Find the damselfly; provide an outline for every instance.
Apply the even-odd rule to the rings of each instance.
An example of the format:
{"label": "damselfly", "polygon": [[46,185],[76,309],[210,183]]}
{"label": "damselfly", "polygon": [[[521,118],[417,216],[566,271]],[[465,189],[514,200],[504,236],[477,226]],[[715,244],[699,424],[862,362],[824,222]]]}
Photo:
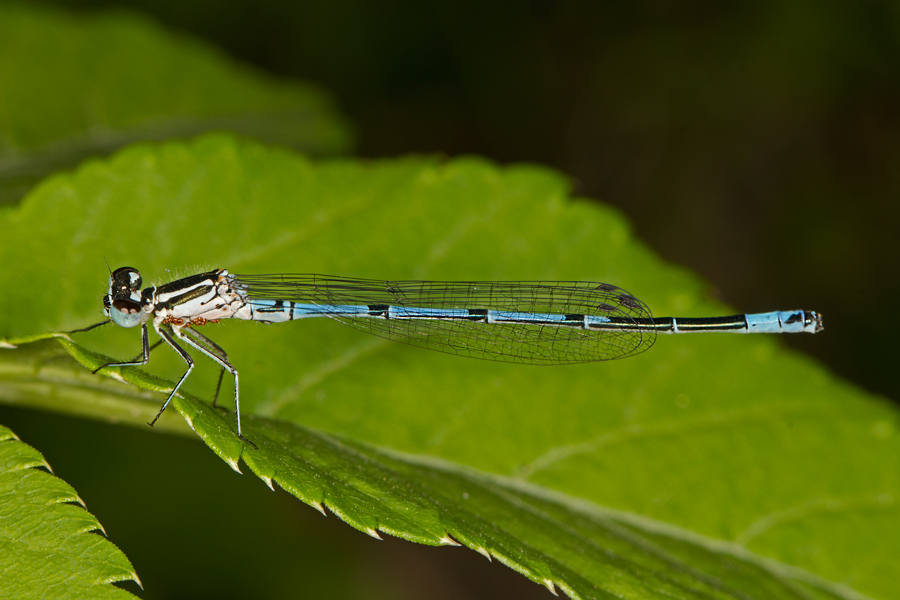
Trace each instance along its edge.
{"label": "damselfly", "polygon": [[87,329],[111,322],[126,328],[142,326],[142,355],[133,361],[108,363],[93,372],[109,367],[140,366],[149,362],[148,323],[189,365],[150,424],[158,420],[194,367],[194,361],[179,341],[209,357],[233,375],[238,436],[251,444],[241,433],[238,372],[223,349],[198,331],[195,327],[230,318],[274,323],[313,317],[327,317],[375,335],[429,349],[476,358],[519,363],[551,365],[620,359],[640,353],[652,346],[658,333],[728,332],[739,333],[815,333],[823,329],[821,314],[800,310],[706,318],[654,318],[644,303],[615,285],[590,282],[475,282],[385,281],[318,275],[234,275],[221,268],[141,290],[142,278],[136,269],[124,266],[111,273],[103,310],[108,319]]}

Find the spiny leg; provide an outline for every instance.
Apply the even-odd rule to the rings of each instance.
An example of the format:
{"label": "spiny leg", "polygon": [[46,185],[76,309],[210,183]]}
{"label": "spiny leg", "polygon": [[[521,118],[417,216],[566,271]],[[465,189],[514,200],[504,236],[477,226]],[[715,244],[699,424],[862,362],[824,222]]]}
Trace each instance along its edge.
{"label": "spiny leg", "polygon": [[220,373],[212,405],[214,409],[215,408],[221,408],[224,410],[228,410],[223,407],[218,407],[217,402],[220,391],[221,386],[226,369],[223,367],[220,371]]}
{"label": "spiny leg", "polygon": [[[185,361],[188,365],[188,369],[177,383],[153,420],[147,424],[153,426],[163,413],[182,384],[191,372],[194,367],[194,361],[186,351],[178,345],[168,332],[164,328],[156,327],[157,332]],[[145,354],[150,352],[146,349]],[[177,334],[177,330],[173,330]],[[179,336],[180,339],[184,339]]]}
{"label": "spiny leg", "polygon": [[[218,356],[228,361],[227,353],[213,341],[193,328],[186,328],[181,330],[181,334],[187,334],[200,344],[204,344],[213,352],[217,353]],[[222,366],[218,380],[214,397],[212,404],[213,408],[219,408],[217,402],[221,387],[226,367]]]}
{"label": "spiny leg", "polygon": [[[173,329],[174,334],[181,340],[203,353],[229,371],[234,376],[235,398],[235,406],[238,438],[250,444],[254,449],[258,449],[257,445],[242,434],[240,414],[239,393],[239,377],[238,372],[234,366],[227,360],[227,355],[220,347],[204,336],[195,331],[191,331],[192,335],[184,336],[184,330]],[[198,336],[208,343],[210,347],[205,347],[195,339],[193,339],[193,335]]]}
{"label": "spiny leg", "polygon": [[95,374],[101,370],[108,367],[133,366],[141,366],[146,364],[149,360],[149,354],[150,350],[149,343],[148,332],[146,324],[142,324],[142,354],[137,357],[132,361],[107,363],[92,371],[92,374]]}
{"label": "spiny leg", "polygon": [[[148,353],[153,351],[156,348],[162,344],[163,340],[161,339],[159,340],[149,347],[149,349]],[[141,359],[141,355],[139,355],[132,359],[132,362],[137,361]]]}
{"label": "spiny leg", "polygon": [[84,328],[68,331],[62,333],[69,334],[80,333],[89,331],[96,328],[107,324],[112,322],[111,318],[103,321],[89,326]]}

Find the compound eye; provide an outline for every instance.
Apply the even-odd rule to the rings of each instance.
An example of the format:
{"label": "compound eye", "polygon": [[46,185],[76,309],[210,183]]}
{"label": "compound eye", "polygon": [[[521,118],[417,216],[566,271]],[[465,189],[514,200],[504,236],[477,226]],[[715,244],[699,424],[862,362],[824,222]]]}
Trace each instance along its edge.
{"label": "compound eye", "polygon": [[133,327],[141,323],[144,318],[141,301],[140,287],[143,282],[139,272],[135,269],[130,267],[121,267],[112,272],[110,276],[110,285],[108,294],[104,300],[104,312],[117,324],[124,327]]}
{"label": "compound eye", "polygon": [[129,296],[134,292],[139,291],[142,284],[142,279],[138,270],[130,267],[122,267],[115,270],[110,276],[110,283],[111,291],[114,291],[114,298]]}

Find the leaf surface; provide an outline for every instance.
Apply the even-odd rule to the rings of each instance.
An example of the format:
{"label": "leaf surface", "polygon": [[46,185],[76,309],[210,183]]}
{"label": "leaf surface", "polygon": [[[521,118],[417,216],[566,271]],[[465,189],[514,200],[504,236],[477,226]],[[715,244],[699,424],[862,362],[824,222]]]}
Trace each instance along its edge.
{"label": "leaf surface", "polygon": [[[897,597],[891,578],[898,568],[898,447],[896,411],[827,374],[809,359],[783,349],[777,337],[712,335],[665,337],[646,353],[627,360],[557,368],[499,364],[428,352],[368,336],[324,318],[279,325],[231,322],[204,328],[241,371],[241,397],[247,433],[261,448],[248,451],[233,435],[233,416],[209,407],[219,370],[201,358],[176,406],[212,448],[235,467],[243,459],[255,473],[316,506],[324,505],[361,530],[385,532],[429,544],[460,542],[498,558],[532,578],[579,598],[808,598]],[[138,146],[45,182],[18,209],[0,214],[3,230],[12,233],[0,244],[0,264],[19,265],[0,274],[0,339],[20,344],[48,332],[77,329],[97,320],[109,264],[142,269],[145,285],[220,266],[238,273],[308,272],[388,279],[589,280],[613,283],[633,292],[659,315],[707,316],[734,312],[705,298],[702,281],[661,261],[632,237],[624,220],[608,207],[571,198],[564,177],[533,166],[498,167],[477,159],[311,162],[295,154],[215,134],[189,143]],[[20,351],[0,353],[2,400],[98,414],[136,423],[152,416],[184,364],[167,348],[155,350],[147,370],[111,369],[109,374],[136,385],[123,385],[54,357],[53,345],[23,343]],[[61,340],[73,357],[91,368],[139,353],[139,334],[107,327]],[[158,425],[177,429],[168,413]]]}
{"label": "leaf surface", "polygon": [[38,598],[79,599],[134,598],[133,594],[109,584],[129,580],[140,583],[134,569],[123,553],[101,534],[103,530],[98,520],[84,509],[83,503],[71,486],[48,471],[50,467],[39,452],[21,441],[7,428],[0,425],[0,597],[21,599]]}

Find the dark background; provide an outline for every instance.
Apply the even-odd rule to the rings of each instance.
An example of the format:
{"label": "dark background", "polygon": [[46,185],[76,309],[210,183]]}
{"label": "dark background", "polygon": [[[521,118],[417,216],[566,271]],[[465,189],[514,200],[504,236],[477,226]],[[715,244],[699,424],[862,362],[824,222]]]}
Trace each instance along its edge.
{"label": "dark background", "polygon": [[[710,293],[744,312],[799,308],[820,310],[827,329],[819,336],[790,336],[783,341],[823,360],[834,372],[873,392],[900,399],[894,311],[898,295],[898,201],[900,174],[900,3],[784,0],[732,2],[465,2],[332,0],[304,2],[196,0],[68,1],[50,3],[79,10],[126,8],[150,15],[170,28],[207,40],[232,56],[279,76],[314,81],[327,89],[357,128],[359,156],[382,157],[411,153],[480,154],[502,163],[528,161],[555,167],[571,176],[576,193],[612,204],[627,214],[639,236],[664,258],[697,271],[711,283]],[[283,516],[304,512],[285,532],[306,543],[318,531],[322,557],[338,556],[361,565],[358,581],[371,583],[369,597],[449,598],[550,597],[545,590],[470,551],[422,548],[400,541],[372,542],[329,517],[327,523],[280,492],[271,509]],[[166,452],[188,482],[207,450],[188,443],[173,453],[170,439],[139,435],[144,452]],[[242,495],[272,494],[247,476],[243,493],[224,485],[219,510],[224,518]],[[220,545],[235,557],[267,541],[245,532]],[[137,435],[65,420],[67,435]],[[113,537],[134,560],[146,583],[150,568],[139,550]],[[52,455],[53,435],[25,439],[43,449],[54,466],[67,458]],[[160,585],[167,597],[202,597],[201,590]],[[316,568],[309,547],[290,564]],[[91,504],[110,532],[117,518]],[[243,530],[252,514],[231,515]],[[297,595],[323,597],[298,583]],[[18,412],[3,420],[16,431]],[[232,569],[226,555],[217,557],[225,571]],[[196,553],[208,552],[209,545],[198,539]],[[208,597],[241,592],[232,586]]]}

